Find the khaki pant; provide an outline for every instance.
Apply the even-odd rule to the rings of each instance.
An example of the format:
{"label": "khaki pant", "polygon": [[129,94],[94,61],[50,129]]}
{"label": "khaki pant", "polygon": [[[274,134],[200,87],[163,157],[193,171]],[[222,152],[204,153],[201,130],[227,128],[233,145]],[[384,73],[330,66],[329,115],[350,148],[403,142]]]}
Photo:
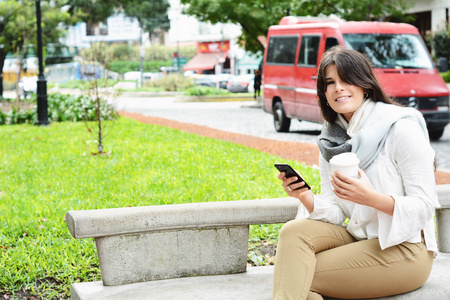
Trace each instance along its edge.
{"label": "khaki pant", "polygon": [[346,229],[335,225],[319,221],[305,219],[291,221],[285,224],[281,230],[276,255],[274,276],[273,299],[323,299],[321,295],[329,297],[349,299],[380,297],[404,293],[417,289],[425,283],[431,271],[433,259],[433,253],[427,250],[424,242],[416,244],[406,242],[396,246],[381,250],[378,239],[357,241],[348,233]]}

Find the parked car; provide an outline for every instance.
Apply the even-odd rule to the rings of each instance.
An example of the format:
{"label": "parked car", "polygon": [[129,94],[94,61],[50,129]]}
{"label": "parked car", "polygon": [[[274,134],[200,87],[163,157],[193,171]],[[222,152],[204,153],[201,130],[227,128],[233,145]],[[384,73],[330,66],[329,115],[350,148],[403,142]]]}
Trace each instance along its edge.
{"label": "parked car", "polygon": [[216,75],[216,81],[218,82],[219,88],[223,89],[227,89],[227,84],[229,80],[232,76],[231,74],[227,73],[224,73]]}
{"label": "parked car", "polygon": [[19,97],[24,98],[25,98],[29,95],[37,92],[37,82],[38,78],[37,76],[34,76],[30,77],[22,77],[18,83],[19,87]]}
{"label": "parked car", "polygon": [[227,89],[227,85],[228,79],[230,76],[230,74],[220,74],[216,75],[208,74],[194,74],[187,77],[193,78],[194,81],[196,85],[212,87]]}
{"label": "parked car", "polygon": [[214,87],[218,87],[217,80],[215,77],[215,75],[196,75],[194,78],[195,84],[201,86]]}
{"label": "parked car", "polygon": [[232,77],[228,80],[227,87],[228,91],[235,93],[244,93],[248,92],[253,93],[254,91],[254,86],[253,88],[254,80],[254,75],[252,74],[247,74],[243,75],[239,75]]}

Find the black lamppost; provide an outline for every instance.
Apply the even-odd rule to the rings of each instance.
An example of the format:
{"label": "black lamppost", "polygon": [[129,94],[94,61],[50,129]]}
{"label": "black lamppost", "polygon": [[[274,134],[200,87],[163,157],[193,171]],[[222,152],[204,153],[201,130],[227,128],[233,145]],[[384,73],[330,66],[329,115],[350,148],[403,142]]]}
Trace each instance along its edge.
{"label": "black lamppost", "polygon": [[49,124],[48,117],[47,89],[45,77],[43,73],[43,65],[42,42],[41,14],[40,0],[36,0],[36,6],[37,28],[38,59],[39,61],[39,73],[37,83],[37,103],[38,125],[44,126]]}

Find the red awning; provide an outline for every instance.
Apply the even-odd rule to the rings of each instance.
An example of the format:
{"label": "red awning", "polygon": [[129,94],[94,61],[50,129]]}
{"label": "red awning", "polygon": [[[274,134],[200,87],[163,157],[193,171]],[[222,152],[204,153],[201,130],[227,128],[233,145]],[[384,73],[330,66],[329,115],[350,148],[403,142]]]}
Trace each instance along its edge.
{"label": "red awning", "polygon": [[[215,65],[219,64],[220,53],[199,53],[191,59],[183,68],[184,71],[191,70],[205,70],[214,69]],[[223,53],[223,54],[226,59],[226,53]]]}

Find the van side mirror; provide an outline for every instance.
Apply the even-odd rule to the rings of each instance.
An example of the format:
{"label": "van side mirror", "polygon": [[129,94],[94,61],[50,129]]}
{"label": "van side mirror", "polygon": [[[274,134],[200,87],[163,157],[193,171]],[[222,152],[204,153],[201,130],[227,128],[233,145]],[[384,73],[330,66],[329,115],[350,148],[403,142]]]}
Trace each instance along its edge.
{"label": "van side mirror", "polygon": [[439,64],[438,69],[440,73],[443,73],[448,71],[448,59],[445,57],[440,57],[439,60]]}

